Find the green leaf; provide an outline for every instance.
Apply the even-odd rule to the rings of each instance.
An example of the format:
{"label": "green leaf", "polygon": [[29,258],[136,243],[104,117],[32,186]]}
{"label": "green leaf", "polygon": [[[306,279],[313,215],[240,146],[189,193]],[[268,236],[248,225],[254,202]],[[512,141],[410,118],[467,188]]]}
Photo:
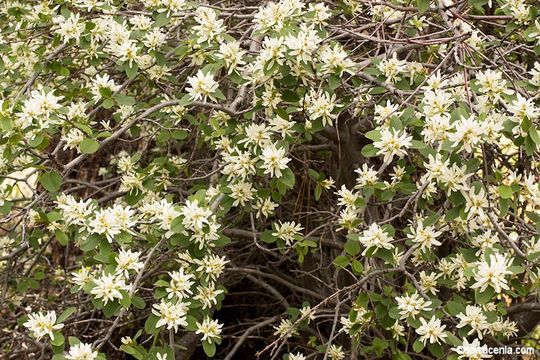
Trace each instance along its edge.
{"label": "green leaf", "polygon": [[428,148],[427,147],[427,146],[424,142],[417,140],[412,140],[411,143],[411,147],[412,149],[416,149],[420,150]]}
{"label": "green leaf", "polygon": [[131,66],[125,66],[125,72],[129,79],[131,79],[135,78],[138,72],[138,66],[134,61]]}
{"label": "green leaf", "polygon": [[498,192],[501,198],[504,199],[509,199],[511,198],[513,194],[513,190],[510,186],[504,185],[500,185],[498,188]]}
{"label": "green leaf", "polygon": [[54,338],[51,341],[51,345],[56,346],[61,346],[63,345],[65,340],[63,335],[61,333],[57,332],[53,332],[53,334]]}
{"label": "green leaf", "polygon": [[417,338],[415,342],[413,344],[413,351],[417,353],[419,353],[424,349],[425,345],[421,340],[420,342],[420,338]]}
{"label": "green leaf", "polygon": [[185,130],[181,129],[183,130],[174,130],[172,133],[172,137],[176,140],[182,140],[186,139],[189,135],[189,132]]}
{"label": "green leaf", "polygon": [[490,286],[488,286],[484,291],[476,290],[475,293],[475,299],[476,303],[482,305],[487,303],[491,301],[492,300],[495,293],[494,289]]}
{"label": "green leaf", "polygon": [[381,134],[380,130],[372,130],[364,134],[365,137],[373,141],[374,142],[379,141],[381,138]]}
{"label": "green leaf", "polygon": [[361,154],[366,157],[373,157],[377,156],[378,149],[372,144],[368,144],[361,149]]}
{"label": "green leaf", "polygon": [[129,308],[131,305],[131,298],[129,294],[125,291],[123,290],[119,291],[122,293],[122,298],[120,301],[121,306],[124,308]]}
{"label": "green leaf", "polygon": [[321,188],[320,184],[317,184],[315,188],[314,193],[315,201],[318,201],[320,198],[322,194],[322,186]]}
{"label": "green leaf", "polygon": [[520,274],[526,271],[525,270],[522,266],[511,266],[508,269],[512,274],[517,275],[515,274]]}
{"label": "green leaf", "polygon": [[349,264],[349,259],[345,256],[341,255],[339,256],[338,256],[334,259],[333,264],[339,267],[347,267]]}
{"label": "green leaf", "polygon": [[194,317],[190,315],[187,315],[186,320],[187,323],[186,330],[194,332],[197,330],[197,319]]}
{"label": "green leaf", "polygon": [[266,243],[274,243],[277,239],[278,238],[272,235],[273,231],[271,230],[265,230],[260,236],[261,240]]}
{"label": "green leaf", "polygon": [[447,303],[447,307],[450,314],[455,316],[460,313],[465,313],[465,308],[462,304],[455,301],[450,301]]}
{"label": "green leaf", "polygon": [[417,6],[419,13],[423,13],[427,11],[429,8],[430,4],[430,0],[417,0]]}
{"label": "green leaf", "polygon": [[144,309],[146,305],[145,300],[138,296],[133,296],[131,300],[131,302],[135,308],[140,309]]}
{"label": "green leaf", "polygon": [[155,21],[154,26],[157,28],[161,27],[169,23],[171,18],[170,19],[169,12],[162,12],[157,15]]}
{"label": "green leaf", "polygon": [[295,92],[290,90],[284,90],[282,93],[282,99],[287,102],[296,102],[300,100],[300,96]]}
{"label": "green leaf", "polygon": [[185,57],[185,56],[188,52],[189,51],[189,47],[187,45],[183,44],[179,46],[175,49],[175,54],[181,59]]}
{"label": "green leaf", "polygon": [[361,262],[355,259],[351,263],[352,268],[356,274],[362,274],[364,270],[364,268]]}
{"label": "green leaf", "polygon": [[89,154],[95,153],[99,148],[99,142],[93,139],[88,138],[84,138],[79,145],[79,147],[82,153]]}
{"label": "green leaf", "polygon": [[69,336],[68,339],[68,344],[69,342],[70,346],[74,346],[80,344],[80,340],[77,338],[73,336]]}
{"label": "green leaf", "polygon": [[45,172],[40,175],[38,180],[39,182],[44,188],[50,192],[55,192],[59,190],[61,186],[62,182],[62,178],[58,172],[54,171],[49,171],[51,172]]}
{"label": "green leaf", "polygon": [[61,323],[68,319],[76,310],[76,307],[68,307],[63,311],[57,319],[57,323]]}
{"label": "green leaf", "polygon": [[279,179],[279,183],[280,182],[288,188],[290,189],[294,187],[295,183],[295,176],[291,169],[289,168],[288,168],[283,171],[282,170],[282,175]]}
{"label": "green leaf", "polygon": [[67,235],[63,232],[59,230],[56,230],[55,233],[55,237],[60,245],[65,246],[66,246],[69,240]]}
{"label": "green leaf", "polygon": [[334,75],[331,75],[328,81],[330,89],[334,90],[335,89],[340,86],[341,81],[339,77]]}
{"label": "green leaf", "polygon": [[215,355],[216,351],[216,346],[214,342],[210,343],[206,340],[202,342],[204,352],[208,357],[212,357]]}
{"label": "green leaf", "polygon": [[536,149],[536,144],[533,140],[530,135],[529,135],[525,137],[525,147],[526,155],[528,156],[532,156],[534,153]]}
{"label": "green leaf", "polygon": [[104,100],[102,104],[103,108],[107,109],[111,109],[114,105],[115,103],[113,99],[112,98],[108,98]]}
{"label": "green leaf", "polygon": [[357,255],[360,251],[361,249],[359,241],[352,239],[348,239],[344,246],[344,250],[350,255],[353,256]]}
{"label": "green leaf", "polygon": [[135,105],[136,101],[134,97],[118,93],[114,95],[114,98],[118,104],[119,105],[126,105],[130,106]]}
{"label": "green leaf", "polygon": [[87,252],[93,250],[99,244],[101,240],[100,236],[96,234],[92,234],[87,237],[82,243],[80,247],[81,251]]}
{"label": "green leaf", "polygon": [[440,344],[434,343],[436,344],[430,344],[432,343],[428,344],[428,348],[432,355],[433,354],[437,359],[441,359],[444,358],[443,350]]}
{"label": "green leaf", "polygon": [[533,127],[531,127],[528,132],[532,140],[538,145],[540,145],[540,136],[537,130]]}

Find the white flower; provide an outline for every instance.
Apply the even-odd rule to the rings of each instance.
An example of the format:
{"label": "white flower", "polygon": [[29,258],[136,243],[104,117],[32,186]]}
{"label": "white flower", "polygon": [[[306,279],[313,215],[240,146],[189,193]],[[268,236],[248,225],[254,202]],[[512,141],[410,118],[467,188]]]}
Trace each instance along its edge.
{"label": "white flower", "polygon": [[68,43],[71,39],[75,39],[78,44],[79,39],[85,27],[84,23],[79,22],[80,18],[80,14],[70,14],[70,17],[66,19],[62,16],[54,17],[53,22],[57,23],[59,27],[55,32],[60,35],[62,39],[64,44]]}
{"label": "white flower", "polygon": [[147,32],[143,41],[143,44],[151,50],[156,50],[165,43],[166,39],[166,34],[164,34],[159,28],[155,28],[148,32]]}
{"label": "white flower", "polygon": [[195,15],[195,21],[199,24],[191,28],[197,32],[197,40],[198,44],[208,42],[213,40],[222,41],[222,35],[225,31],[224,20],[218,18],[216,11],[207,7],[201,6],[196,9]]}
{"label": "white flower", "polygon": [[396,300],[398,304],[398,308],[401,319],[405,319],[411,316],[415,319],[417,315],[419,315],[421,311],[430,311],[431,301],[427,301],[422,298],[419,294],[415,292],[414,294],[397,297]]}
{"label": "white flower", "polygon": [[280,323],[276,326],[272,327],[276,330],[273,335],[278,335],[281,337],[288,338],[294,335],[297,335],[298,333],[297,329],[294,327],[292,321],[289,319],[282,319]]}
{"label": "white flower", "polygon": [[338,114],[334,114],[332,113],[335,107],[341,105],[336,103],[336,96],[334,93],[331,97],[330,94],[326,92],[320,93],[320,94],[313,92],[306,99],[307,108],[306,109],[310,119],[315,120],[321,118],[323,126],[329,125],[333,125],[333,121],[337,118]]}
{"label": "white flower", "polygon": [[287,163],[291,160],[285,156],[285,149],[283,148],[276,149],[276,145],[272,144],[263,148],[262,153],[260,157],[263,162],[262,168],[264,169],[264,174],[270,174],[270,178],[271,177],[281,178],[282,174],[281,170],[287,169]]}
{"label": "white flower", "polygon": [[535,61],[534,66],[529,72],[529,73],[531,76],[531,81],[530,79],[531,84],[532,84],[536,86],[540,86],[540,62],[536,62]]}
{"label": "white flower", "polygon": [[65,142],[65,144],[63,148],[63,150],[69,149],[73,149],[77,148],[79,144],[83,141],[85,137],[83,133],[83,132],[76,128],[71,128],[68,132],[68,133],[62,136],[61,140]]}
{"label": "white flower", "polygon": [[283,45],[284,41],[284,37],[265,37],[262,44],[262,48],[259,55],[259,59],[264,63],[268,63],[266,66],[269,70],[274,64],[276,61],[279,65],[283,65],[285,56],[284,52],[285,48]]}
{"label": "white flower", "polygon": [[31,331],[33,336],[40,340],[43,336],[48,335],[52,341],[54,338],[54,332],[63,328],[65,324],[56,324],[57,316],[54,310],[45,313],[41,312],[29,314],[28,319],[23,325]]}
{"label": "white flower", "polygon": [[434,295],[436,295],[439,291],[437,288],[437,280],[440,276],[440,274],[433,272],[429,274],[428,275],[425,271],[421,271],[419,274],[420,276],[419,283],[421,287],[426,293],[430,293]]}
{"label": "white flower", "polygon": [[377,171],[373,170],[373,166],[369,167],[366,163],[364,163],[361,168],[356,169],[354,172],[358,174],[357,181],[355,188],[359,189],[369,185],[372,185],[378,182],[378,176]]}
{"label": "white flower", "polygon": [[217,296],[225,291],[219,289],[215,289],[215,283],[211,283],[206,286],[197,286],[197,295],[193,298],[202,302],[202,308],[203,310],[211,307],[217,304]]}
{"label": "white flower", "polygon": [[264,124],[251,124],[244,128],[245,134],[245,138],[239,141],[240,144],[244,142],[247,146],[252,144],[261,147],[265,146],[269,142],[271,133],[270,129]]}
{"label": "white flower", "polygon": [[493,234],[491,229],[489,229],[484,232],[472,238],[471,241],[472,245],[476,247],[479,247],[481,249],[475,254],[478,255],[480,254],[487,249],[492,248],[493,245],[500,242],[498,237],[497,234]]}
{"label": "white flower", "polygon": [[129,275],[129,270],[134,270],[132,271],[138,272],[144,267],[144,263],[139,261],[138,262],[141,252],[133,252],[130,250],[125,250],[121,249],[116,259],[117,266],[116,269],[116,273],[122,274],[126,277],[130,276]]}
{"label": "white flower", "polygon": [[201,100],[206,101],[207,97],[214,101],[217,99],[213,95],[218,89],[218,84],[213,78],[212,74],[204,74],[200,69],[195,76],[188,77],[187,80],[190,86],[186,89],[190,96],[192,100]]}
{"label": "white flower", "polygon": [[302,353],[298,352],[296,354],[290,353],[288,353],[288,360],[306,360],[306,358]]}
{"label": "white flower", "polygon": [[487,344],[481,345],[479,339],[474,339],[470,344],[466,338],[464,338],[462,345],[451,349],[459,354],[459,359],[480,360],[485,359],[493,357],[488,352]]}
{"label": "white flower", "polygon": [[437,90],[433,91],[426,91],[422,100],[423,108],[423,112],[425,115],[427,120],[432,117],[437,115],[442,116],[448,111],[449,107],[453,104],[454,100],[451,94],[443,90]]}
{"label": "white flower", "polygon": [[388,82],[395,83],[401,79],[400,75],[406,72],[407,68],[406,61],[397,59],[397,54],[394,52],[391,59],[385,59],[381,60],[377,67],[385,76]]}
{"label": "white flower", "polygon": [[350,190],[349,191],[343,183],[340,190],[339,190],[335,193],[339,196],[339,200],[337,204],[339,206],[355,207],[354,206],[359,197],[359,194]]}
{"label": "white flower", "polygon": [[176,14],[180,12],[184,8],[186,4],[186,0],[161,0],[160,3],[172,12]]}
{"label": "white flower", "polygon": [[277,115],[279,116],[272,117],[269,121],[270,126],[272,131],[280,134],[283,139],[287,136],[292,136],[295,131],[293,127],[296,123],[296,122],[284,119],[281,116]]}
{"label": "white flower", "polygon": [[118,225],[122,230],[133,233],[132,228],[134,228],[137,223],[137,219],[134,211],[128,206],[124,207],[118,204],[114,204],[109,210],[113,215],[116,219]]}
{"label": "white flower", "polygon": [[301,318],[305,319],[308,323],[311,321],[315,320],[315,316],[316,310],[313,309],[308,305],[301,308],[300,311]]}
{"label": "white flower", "polygon": [[171,299],[175,296],[180,299],[182,299],[188,296],[193,294],[191,288],[194,283],[192,280],[194,276],[192,274],[188,274],[184,273],[184,268],[180,268],[178,271],[170,272],[168,273],[171,278],[169,285],[166,289],[168,294],[167,298]]}
{"label": "white flower", "polygon": [[281,93],[277,91],[277,90],[274,86],[268,85],[265,84],[265,89],[262,94],[261,97],[261,103],[264,107],[269,109],[266,110],[269,115],[273,112],[269,110],[276,108],[282,101]]}
{"label": "white flower", "polygon": [[73,360],[92,360],[96,359],[98,355],[98,351],[93,351],[90,344],[83,343],[79,343],[70,347],[69,353],[65,357],[66,359]]}
{"label": "white flower", "polygon": [[106,304],[110,301],[114,301],[116,299],[122,299],[123,297],[121,290],[128,291],[129,287],[125,284],[125,280],[120,276],[113,274],[108,275],[103,275],[102,277],[94,279],[95,286],[90,292],[94,295],[96,299],[103,299],[104,304]]}
{"label": "white flower", "polygon": [[457,326],[457,328],[461,328],[465,326],[470,326],[471,330],[466,335],[471,335],[476,331],[478,338],[482,340],[483,336],[482,331],[489,330],[489,324],[486,317],[483,312],[482,308],[475,306],[467,305],[466,309],[465,314],[461,313],[456,316],[460,319],[460,323]]}
{"label": "white flower", "polygon": [[209,219],[212,214],[211,210],[200,206],[197,200],[191,201],[187,200],[185,204],[181,209],[179,215],[183,215],[182,223],[187,229],[196,230],[201,230],[205,224],[208,224]]}
{"label": "white flower", "polygon": [[[467,179],[474,174],[466,174],[467,169],[465,165],[460,167],[455,163],[451,167],[443,166],[441,169],[441,173],[438,179],[447,186],[447,193],[449,194],[453,191],[465,191],[469,189],[468,185],[466,183]],[[447,163],[445,160],[445,164]]]}
{"label": "white flower", "polygon": [[276,209],[278,205],[272,201],[271,197],[267,197],[263,199],[259,198],[253,208],[257,210],[257,212],[256,217],[259,218],[263,216],[266,217],[272,216],[275,209]]}
{"label": "white flower", "polygon": [[476,78],[480,87],[479,91],[487,95],[495,102],[501,99],[501,95],[504,94],[510,95],[514,93],[514,91],[510,89],[507,89],[507,82],[502,77],[502,72],[498,70],[492,70],[488,69],[487,71],[476,73]]}
{"label": "white flower", "polygon": [[328,46],[324,46],[320,54],[320,59],[323,64],[321,70],[323,74],[332,74],[337,73],[341,77],[345,71],[352,75],[354,74],[355,63],[349,58],[347,53],[340,44],[336,43],[333,47]]}
{"label": "white flower", "polygon": [[287,246],[292,245],[293,241],[295,241],[297,236],[300,236],[303,229],[300,224],[296,224],[294,221],[290,222],[283,222],[279,221],[279,223],[274,223],[275,232],[271,235],[277,237],[285,242]]}
{"label": "white flower", "polygon": [[388,129],[381,129],[381,139],[373,144],[378,150],[377,155],[384,155],[384,163],[390,163],[394,156],[402,157],[406,155],[407,151],[402,148],[408,149],[412,145],[411,141],[413,137],[408,136],[406,132],[391,131]]}
{"label": "white flower", "polygon": [[396,104],[392,104],[390,100],[387,100],[385,105],[376,104],[374,110],[374,120],[380,125],[387,127],[392,116],[397,117],[402,116],[400,115],[404,112],[399,110],[400,105]]}
{"label": "white flower", "polygon": [[79,288],[81,288],[88,283],[93,280],[93,277],[90,272],[90,267],[83,267],[77,271],[70,273],[74,276],[73,277],[71,281],[76,284]]}
{"label": "white flower", "polygon": [[156,324],[156,328],[166,325],[167,329],[171,329],[174,328],[175,332],[178,330],[178,326],[186,327],[188,325],[186,316],[187,312],[187,304],[180,302],[174,303],[161,300],[160,304],[154,304],[152,311],[153,314],[159,317],[159,319]]}
{"label": "white flower", "polygon": [[225,61],[226,65],[229,70],[228,73],[230,74],[235,69],[239,66],[245,65],[245,63],[242,59],[242,56],[247,52],[240,48],[239,42],[235,41],[230,42],[222,43],[219,48],[219,52],[217,56]]}
{"label": "white flower", "polygon": [[122,230],[118,219],[113,212],[108,209],[106,209],[97,212],[94,218],[89,222],[88,226],[91,233],[101,234],[105,235],[108,241],[112,243],[114,237],[118,235]]}
{"label": "white flower", "polygon": [[533,121],[540,116],[540,110],[534,105],[533,98],[527,99],[517,92],[517,99],[508,105],[508,110],[513,116],[514,121],[521,122],[526,116],[529,120]]}
{"label": "white flower", "polygon": [[334,360],[341,360],[345,358],[345,354],[342,348],[342,346],[338,346],[338,345],[333,344],[331,345],[330,345],[327,352],[328,354],[329,359]]}
{"label": "white flower", "polygon": [[91,199],[84,201],[82,200],[76,201],[74,197],[70,195],[60,194],[57,198],[57,205],[59,209],[61,209],[65,220],[69,225],[73,225],[84,226],[88,219],[92,214],[95,210]]}
{"label": "white flower", "polygon": [[430,344],[438,343],[448,336],[444,333],[445,325],[441,325],[441,320],[433,316],[428,323],[424,318],[420,318],[421,325],[417,330],[416,328],[416,333],[420,335],[420,341],[425,345],[428,340]]}
{"label": "white flower", "polygon": [[507,269],[511,265],[511,260],[507,258],[505,254],[496,253],[491,255],[490,254],[489,262],[485,260],[479,262],[478,267],[475,273],[475,284],[471,285],[473,289],[479,288],[479,291],[485,291],[488,286],[490,286],[494,289],[496,293],[500,293],[503,290],[510,290],[505,276],[513,273]]}
{"label": "white flower", "polygon": [[326,20],[330,18],[332,15],[330,10],[327,6],[327,5],[321,2],[322,3],[315,3],[317,4],[311,3],[309,5],[309,12],[313,12],[313,18],[311,21],[316,24],[320,24],[323,25],[327,24]]}
{"label": "white flower", "polygon": [[441,245],[441,242],[435,239],[443,233],[435,230],[434,226],[424,227],[423,223],[420,220],[414,229],[414,227],[411,228],[411,234],[408,234],[407,237],[416,243],[420,244],[420,250],[430,250],[434,246],[436,247]]}
{"label": "white flower", "polygon": [[457,121],[454,125],[456,132],[449,135],[449,140],[453,142],[452,146],[455,147],[461,142],[463,142],[463,144],[459,151],[465,149],[468,153],[472,152],[474,147],[480,142],[481,138],[485,131],[484,128],[484,124],[477,121],[474,115],[472,115],[466,118],[462,116],[461,120]]}
{"label": "white flower", "polygon": [[285,44],[289,49],[289,55],[294,58],[307,64],[312,59],[312,55],[315,51],[322,40],[317,34],[313,28],[308,27],[302,23],[300,32],[295,36],[290,34],[285,40]]}
{"label": "white flower", "polygon": [[237,205],[245,206],[246,202],[253,200],[253,196],[255,192],[253,188],[251,183],[241,181],[234,184],[229,185],[230,191],[231,189],[230,197],[234,199],[233,206],[239,206]]}
{"label": "white flower", "polygon": [[96,75],[92,82],[91,89],[92,95],[93,93],[93,98],[94,102],[99,101],[102,97],[101,90],[108,90],[114,93],[120,89],[119,85],[115,84],[114,80],[110,78],[111,77],[107,74],[102,75]]}
{"label": "white flower", "polygon": [[468,214],[467,219],[469,219],[475,216],[482,217],[485,215],[484,209],[487,209],[489,206],[489,202],[484,189],[480,188],[478,194],[472,186],[468,193],[464,192],[463,194],[466,200],[465,210]]}
{"label": "white flower", "polygon": [[201,342],[207,340],[208,343],[213,343],[211,342],[220,339],[221,329],[224,324],[219,324],[217,320],[213,320],[207,317],[200,323],[196,321],[197,330],[194,332],[197,334],[202,334]]}
{"label": "white flower", "polygon": [[377,223],[372,223],[369,228],[363,231],[362,235],[359,236],[359,241],[365,248],[361,255],[366,255],[366,254],[370,248],[374,247],[377,249],[385,248],[383,249],[391,249],[394,247],[390,242],[394,239],[389,236],[387,232],[380,227]]}
{"label": "white flower", "polygon": [[222,274],[226,264],[230,262],[224,257],[226,256],[221,257],[217,255],[213,254],[207,254],[201,259],[194,259],[194,263],[198,265],[197,269],[195,271],[198,276],[203,277],[204,274],[207,282],[210,279],[214,281],[218,279]]}

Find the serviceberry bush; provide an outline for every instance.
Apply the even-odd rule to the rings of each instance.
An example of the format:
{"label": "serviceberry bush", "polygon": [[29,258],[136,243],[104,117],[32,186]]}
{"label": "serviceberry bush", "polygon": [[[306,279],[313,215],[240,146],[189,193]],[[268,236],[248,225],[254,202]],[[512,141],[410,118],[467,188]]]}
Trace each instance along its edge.
{"label": "serviceberry bush", "polygon": [[536,328],[540,320],[540,209],[539,164],[540,129],[540,24],[537,0],[344,0],[328,1],[46,0],[5,0],[0,15],[0,353],[2,359],[102,360],[107,359],[331,359],[484,359],[487,346],[536,346]]}

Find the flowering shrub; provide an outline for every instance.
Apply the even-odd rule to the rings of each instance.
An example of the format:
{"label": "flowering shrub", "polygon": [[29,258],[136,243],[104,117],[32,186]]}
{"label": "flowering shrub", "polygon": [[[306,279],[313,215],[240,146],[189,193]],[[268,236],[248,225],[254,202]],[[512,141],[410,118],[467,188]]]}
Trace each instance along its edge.
{"label": "flowering shrub", "polygon": [[352,358],[433,359],[486,358],[480,351],[463,354],[458,348],[526,344],[540,319],[537,289],[540,282],[539,94],[540,86],[540,30],[537,3],[531,0],[418,0],[309,2],[300,0],[195,2],[182,0],[100,1],[9,1],[0,17],[0,147],[2,236],[0,240],[2,299],[0,351],[8,359],[201,359],[339,359]]}

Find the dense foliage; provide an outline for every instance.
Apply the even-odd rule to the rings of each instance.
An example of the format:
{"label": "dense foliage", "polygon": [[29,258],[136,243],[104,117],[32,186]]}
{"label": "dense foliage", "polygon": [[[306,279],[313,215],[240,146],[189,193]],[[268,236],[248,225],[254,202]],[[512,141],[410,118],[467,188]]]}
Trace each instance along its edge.
{"label": "dense foliage", "polygon": [[[265,1],[105,0],[7,0],[0,15],[0,166],[1,196],[0,281],[1,285],[0,352],[5,359],[203,359],[374,359],[482,359],[482,346],[536,346],[533,333],[540,317],[537,289],[540,282],[539,93],[540,85],[540,24],[535,0],[352,0],[313,2],[297,0]],[[478,350],[462,353],[460,345]]]}

